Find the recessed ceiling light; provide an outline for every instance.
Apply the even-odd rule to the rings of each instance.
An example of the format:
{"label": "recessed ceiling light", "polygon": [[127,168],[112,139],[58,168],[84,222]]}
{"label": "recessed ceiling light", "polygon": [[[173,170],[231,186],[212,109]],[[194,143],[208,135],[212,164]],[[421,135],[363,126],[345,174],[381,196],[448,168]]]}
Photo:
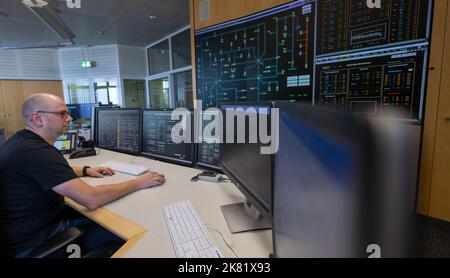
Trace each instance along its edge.
{"label": "recessed ceiling light", "polygon": [[156,15],[152,14],[151,14],[147,16],[148,18],[148,19],[152,20],[156,19]]}

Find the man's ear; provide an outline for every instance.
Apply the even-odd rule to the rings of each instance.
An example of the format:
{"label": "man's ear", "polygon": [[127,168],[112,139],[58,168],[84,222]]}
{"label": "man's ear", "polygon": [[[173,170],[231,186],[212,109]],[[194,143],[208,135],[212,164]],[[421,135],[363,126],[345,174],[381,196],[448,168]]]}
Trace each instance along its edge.
{"label": "man's ear", "polygon": [[34,125],[39,126],[37,127],[42,127],[43,125],[43,120],[40,114],[35,112],[31,114],[30,118],[31,118],[30,122]]}

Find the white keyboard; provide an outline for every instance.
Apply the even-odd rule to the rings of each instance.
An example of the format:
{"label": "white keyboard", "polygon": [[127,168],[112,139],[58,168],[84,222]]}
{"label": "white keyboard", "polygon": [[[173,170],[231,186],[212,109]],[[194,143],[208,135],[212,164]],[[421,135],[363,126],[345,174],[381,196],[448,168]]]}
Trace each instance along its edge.
{"label": "white keyboard", "polygon": [[142,174],[150,170],[150,167],[145,165],[132,163],[123,162],[119,161],[112,160],[104,163],[99,166],[105,167],[109,167],[115,171],[123,173],[137,176]]}
{"label": "white keyboard", "polygon": [[169,205],[163,208],[163,213],[165,220],[177,258],[219,258],[223,257],[216,244],[207,230],[203,222],[189,201],[184,201]]}

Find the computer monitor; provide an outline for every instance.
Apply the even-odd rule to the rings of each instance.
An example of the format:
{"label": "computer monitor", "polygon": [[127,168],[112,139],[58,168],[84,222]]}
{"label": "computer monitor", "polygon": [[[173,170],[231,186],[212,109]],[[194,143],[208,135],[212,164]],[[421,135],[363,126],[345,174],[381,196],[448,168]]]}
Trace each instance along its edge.
{"label": "computer monitor", "polygon": [[196,81],[197,99],[202,101],[203,108],[214,107],[222,101],[233,101],[288,100],[307,103],[324,109],[346,111],[369,116],[380,115],[393,117],[414,122],[422,121],[426,93],[433,8],[434,0],[379,0],[380,7],[370,8],[366,0],[296,0],[212,26],[195,30]]}
{"label": "computer monitor", "polygon": [[71,104],[66,106],[69,112],[73,122],[74,122],[78,121],[81,117],[80,113],[81,114],[79,106],[76,104]]}
{"label": "computer monitor", "polygon": [[105,108],[98,108],[96,118],[96,124],[95,131],[97,140],[96,145],[101,148],[132,154],[140,154],[141,149],[142,114],[140,108],[119,108],[115,109]]}
{"label": "computer monitor", "polygon": [[81,103],[83,104],[79,104],[80,113],[80,117],[85,120],[91,120],[92,116],[92,111],[94,108],[99,106],[98,103]]}
{"label": "computer monitor", "polygon": [[76,131],[70,131],[66,134],[62,135],[56,139],[55,144],[54,142],[54,147],[58,149],[61,153],[66,154],[70,153],[76,150],[78,139],[78,132]]}
{"label": "computer monitor", "polygon": [[408,238],[412,232],[408,227],[408,194],[408,187],[412,187],[407,170],[411,161],[410,142],[402,131],[402,126],[390,127],[394,122],[378,124],[366,118],[359,118],[351,114],[326,111],[293,103],[279,103],[279,149],[275,156],[273,208],[273,230],[274,252],[276,257],[367,257],[381,253],[382,257],[403,256],[407,252]]}
{"label": "computer monitor", "polygon": [[[214,138],[219,131],[220,130],[212,130],[214,137],[209,137],[209,135],[203,133],[204,129],[214,122],[220,111],[218,108],[211,108],[201,112],[202,113],[199,119],[195,119],[199,124],[198,132],[197,137],[198,135],[197,153],[197,157],[196,166],[200,168],[204,168],[213,170],[220,171],[220,144]],[[220,137],[218,133],[216,137]]]}
{"label": "computer monitor", "polygon": [[[261,143],[260,138],[262,131],[260,124],[264,117],[267,121],[266,135],[271,133],[270,125],[271,109],[274,104],[271,102],[256,103],[246,102],[247,103],[229,104],[221,104],[220,108],[223,113],[224,123],[224,130],[222,131],[225,139],[233,138],[233,142],[226,141],[220,145],[221,159],[220,165],[222,170],[244,195],[246,199],[244,203],[233,204],[222,206],[221,208],[230,230],[233,233],[252,230],[271,228],[272,196],[273,167],[274,157],[270,154],[261,154],[261,147],[266,145]],[[239,143],[240,132],[243,132],[245,143]],[[249,143],[252,136],[256,136],[254,143]],[[235,113],[233,118],[225,114],[230,113]],[[234,136],[230,135],[229,132],[234,132]],[[235,124],[229,122],[231,119]]]}
{"label": "computer monitor", "polygon": [[[191,134],[193,116],[191,111],[186,118],[186,122],[180,118],[173,120],[171,117],[173,110],[171,109],[148,109],[143,111],[143,131],[142,154],[153,158],[185,165],[192,165],[194,160],[194,153],[195,155],[192,133]],[[182,128],[178,129],[179,136],[189,136],[189,142],[175,143],[172,138],[172,132],[177,125],[182,125]],[[188,131],[188,135],[184,133]]]}

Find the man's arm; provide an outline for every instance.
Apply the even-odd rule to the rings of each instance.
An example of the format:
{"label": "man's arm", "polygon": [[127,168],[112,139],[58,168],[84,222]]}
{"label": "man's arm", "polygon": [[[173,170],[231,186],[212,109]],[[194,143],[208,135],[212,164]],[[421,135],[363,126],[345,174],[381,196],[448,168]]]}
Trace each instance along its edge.
{"label": "man's arm", "polygon": [[83,176],[82,171],[82,167],[73,166],[72,168],[75,173],[78,177],[82,177]]}
{"label": "man's arm", "polygon": [[[113,175],[115,174],[113,170],[111,168],[107,167],[95,167],[93,168],[88,168],[87,171],[88,176],[93,177],[97,177],[102,178],[103,176],[103,174],[109,175]],[[72,168],[75,173],[78,177],[82,177],[84,176],[82,170],[84,169],[81,167],[73,166]]]}
{"label": "man's arm", "polygon": [[110,184],[93,187],[90,186],[79,178],[77,178],[56,186],[53,189],[56,193],[69,198],[82,205],[92,210],[116,200],[126,195],[138,190],[159,185],[165,182],[165,176],[157,173],[151,172],[143,175],[135,179],[126,182],[114,184]]}

